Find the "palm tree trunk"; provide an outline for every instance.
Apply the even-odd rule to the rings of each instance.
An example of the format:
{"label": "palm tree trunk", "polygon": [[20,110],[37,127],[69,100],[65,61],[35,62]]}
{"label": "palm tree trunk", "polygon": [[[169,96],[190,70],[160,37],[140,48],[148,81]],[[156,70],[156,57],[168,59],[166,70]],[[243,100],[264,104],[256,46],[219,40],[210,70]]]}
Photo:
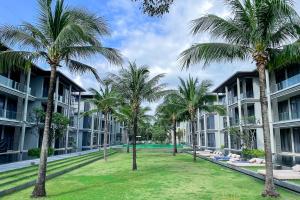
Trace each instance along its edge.
{"label": "palm tree trunk", "polygon": [[195,127],[194,118],[193,116],[191,122],[192,120],[192,130],[193,144],[193,159],[195,163],[196,161],[197,156],[196,153],[196,138]]}
{"label": "palm tree trunk", "polygon": [[132,140],[133,146],[132,151],[133,155],[132,166],[132,171],[137,170],[136,154],[136,139],[138,128],[138,121],[137,117],[138,119],[137,109],[135,109],[133,123],[133,135]]}
{"label": "palm tree trunk", "polygon": [[266,59],[263,58],[268,58],[263,54],[257,54],[256,57],[257,64],[257,68],[259,75],[260,98],[262,116],[264,143],[265,156],[266,164],[266,169],[265,186],[264,190],[262,194],[263,196],[267,196],[276,197],[280,195],[276,192],[276,191],[273,179],[273,167],[272,158],[271,143],[270,136],[269,121],[267,113],[268,113],[268,107],[266,93],[266,79],[265,75]]}
{"label": "palm tree trunk", "polygon": [[49,143],[49,133],[51,117],[53,104],[54,88],[54,84],[56,76],[56,65],[51,65],[51,70],[49,87],[47,105],[44,128],[42,144],[40,156],[40,162],[39,166],[38,177],[36,183],[36,184],[32,193],[32,197],[36,198],[41,197],[45,197],[46,195],[46,190],[45,186],[46,178],[47,162]]}
{"label": "palm tree trunk", "polygon": [[127,153],[131,152],[130,151],[129,137],[128,131],[129,131],[127,128],[126,133],[127,147]]}
{"label": "palm tree trunk", "polygon": [[104,138],[104,142],[103,146],[104,150],[104,160],[107,161],[107,145],[108,129],[108,120],[109,116],[108,113],[105,113],[105,123]]}
{"label": "palm tree trunk", "polygon": [[173,138],[174,136],[173,143],[173,156],[175,156],[177,152],[177,148],[176,135],[176,120],[173,120]]}

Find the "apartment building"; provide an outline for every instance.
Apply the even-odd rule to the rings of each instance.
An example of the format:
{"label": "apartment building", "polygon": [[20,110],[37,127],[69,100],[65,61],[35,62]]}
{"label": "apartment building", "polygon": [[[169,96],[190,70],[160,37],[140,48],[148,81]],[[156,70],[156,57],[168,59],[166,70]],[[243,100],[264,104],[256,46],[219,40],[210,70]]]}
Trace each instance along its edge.
{"label": "apartment building", "polygon": [[[50,72],[35,65],[29,72],[24,72],[23,70],[0,74],[0,163],[14,162],[19,160],[30,159],[27,153],[29,149],[40,147],[42,142],[43,129],[39,127],[44,123],[37,120],[35,113],[36,109],[46,110],[46,106],[48,93]],[[58,70],[55,84],[54,107],[54,112],[59,112],[70,119],[70,123],[67,128],[66,133],[61,137],[57,137],[51,146],[55,149],[55,155],[90,149],[100,147],[103,143],[103,133],[104,121],[103,117],[100,113],[87,117],[82,117],[81,113],[93,107],[84,101],[92,96],[81,94],[86,91],[62,73]],[[109,145],[117,144],[121,142],[122,127],[118,122],[111,117],[110,124]],[[0,50],[6,50],[2,46]]]}
{"label": "apartment building", "polygon": [[[253,144],[253,148],[262,149],[264,148],[261,110],[259,89],[258,74],[256,70],[247,72],[237,72],[212,91],[217,97],[218,100],[213,104],[223,105],[227,111],[227,116],[220,116],[216,113],[204,113],[198,112],[196,129],[197,137],[197,145],[202,149],[219,149],[223,148],[227,151],[241,152],[243,141],[234,134],[228,134],[229,130],[234,129],[240,132],[245,132],[252,138]],[[268,115],[270,120],[269,124],[271,132],[272,151],[276,160],[285,164],[300,163],[300,65],[292,65],[287,68],[266,73],[267,83],[267,95],[269,107]],[[188,134],[186,138],[187,143],[191,144],[192,140],[190,133],[190,123],[186,124]]]}

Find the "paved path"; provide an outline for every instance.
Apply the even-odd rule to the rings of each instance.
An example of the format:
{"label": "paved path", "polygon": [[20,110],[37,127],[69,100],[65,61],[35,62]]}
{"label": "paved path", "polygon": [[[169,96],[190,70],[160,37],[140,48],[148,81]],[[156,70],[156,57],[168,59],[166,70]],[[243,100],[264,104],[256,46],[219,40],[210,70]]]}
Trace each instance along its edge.
{"label": "paved path", "polygon": [[[0,165],[0,172],[3,172],[15,169],[18,169],[30,166],[32,165],[31,163],[33,162],[37,164],[39,163],[39,159],[34,159],[30,160],[20,161],[17,162],[5,164]],[[83,155],[94,152],[99,151],[99,149],[92,149],[94,150],[90,150],[78,152],[66,154],[59,155],[48,157],[48,162],[65,159],[66,158],[74,157],[76,156]]]}

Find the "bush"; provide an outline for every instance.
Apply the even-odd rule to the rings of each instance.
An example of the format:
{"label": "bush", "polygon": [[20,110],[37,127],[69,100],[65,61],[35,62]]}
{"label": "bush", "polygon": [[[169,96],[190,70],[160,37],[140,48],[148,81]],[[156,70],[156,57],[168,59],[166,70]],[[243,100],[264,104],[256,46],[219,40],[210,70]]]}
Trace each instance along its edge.
{"label": "bush", "polygon": [[[40,148],[32,148],[34,149],[29,149],[28,152],[28,156],[37,157],[37,159],[40,155]],[[52,155],[54,153],[54,149],[53,148],[49,148],[48,151],[48,156]]]}
{"label": "bush", "polygon": [[244,158],[257,158],[264,157],[265,153],[263,150],[255,149],[243,149],[242,154]]}

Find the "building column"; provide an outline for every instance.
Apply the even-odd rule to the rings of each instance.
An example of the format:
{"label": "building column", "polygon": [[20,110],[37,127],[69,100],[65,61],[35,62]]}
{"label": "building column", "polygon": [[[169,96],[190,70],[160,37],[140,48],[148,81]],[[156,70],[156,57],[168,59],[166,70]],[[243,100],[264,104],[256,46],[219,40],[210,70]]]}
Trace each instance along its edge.
{"label": "building column", "polygon": [[[69,97],[68,102],[68,106],[67,115],[68,119],[70,119],[70,115],[71,103],[72,89],[72,85],[70,85],[69,88],[69,95],[68,95]],[[66,132],[65,147],[65,153],[67,153],[68,149],[68,144],[70,127],[68,124]]]}
{"label": "building column", "polygon": [[[218,112],[217,113],[217,130],[216,134],[218,134],[219,141],[218,144],[215,140],[216,144],[216,148],[221,149],[221,140],[222,142],[221,133],[221,127],[220,120],[221,118]],[[219,95],[218,93],[216,97],[217,99],[217,105],[219,105]],[[215,139],[217,138],[216,136]]]}
{"label": "building column", "polygon": [[204,130],[205,144],[205,148],[207,148],[208,141],[206,140],[208,139],[207,136],[207,121],[206,114],[203,115],[204,119],[204,128],[203,132]]}
{"label": "building column", "polygon": [[268,107],[268,111],[269,125],[270,133],[271,145],[271,149],[272,153],[276,153],[276,149],[275,147],[276,141],[274,139],[274,134],[273,123],[274,121],[272,113],[271,101],[271,97],[270,84],[269,71],[267,70],[265,71],[266,79],[266,92]]}
{"label": "building column", "polygon": [[92,114],[92,118],[90,119],[92,119],[91,126],[91,132],[90,145],[90,149],[93,149],[93,144],[94,130],[94,114]]}
{"label": "building column", "polygon": [[79,137],[80,121],[80,108],[81,96],[81,92],[79,92],[78,99],[77,115],[77,123],[76,138],[76,145],[77,147],[76,151],[80,150],[79,149]]}
{"label": "building column", "polygon": [[[229,99],[228,88],[226,85],[225,89],[226,105],[227,116],[226,117],[227,123],[227,127],[230,127],[231,126],[230,122],[229,111]],[[231,137],[229,132],[227,130],[228,140],[228,149],[231,149]]]}
{"label": "building column", "polygon": [[239,121],[239,126],[241,134],[243,131],[242,122],[243,124],[242,108],[241,101],[241,97],[240,93],[241,93],[240,83],[240,79],[238,77],[237,79],[237,95],[238,105]]}
{"label": "building column", "polygon": [[98,135],[97,146],[100,150],[100,146],[101,142],[100,144],[101,129],[101,116],[100,118],[101,114],[100,112],[97,113],[98,117]]}
{"label": "building column", "polygon": [[23,116],[22,120],[23,120],[21,133],[20,142],[19,150],[21,154],[23,153],[24,149],[24,143],[26,130],[27,118],[28,103],[28,99],[30,91],[30,83],[31,73],[31,69],[29,69],[28,73],[27,71],[26,86],[26,91],[24,103]]}

